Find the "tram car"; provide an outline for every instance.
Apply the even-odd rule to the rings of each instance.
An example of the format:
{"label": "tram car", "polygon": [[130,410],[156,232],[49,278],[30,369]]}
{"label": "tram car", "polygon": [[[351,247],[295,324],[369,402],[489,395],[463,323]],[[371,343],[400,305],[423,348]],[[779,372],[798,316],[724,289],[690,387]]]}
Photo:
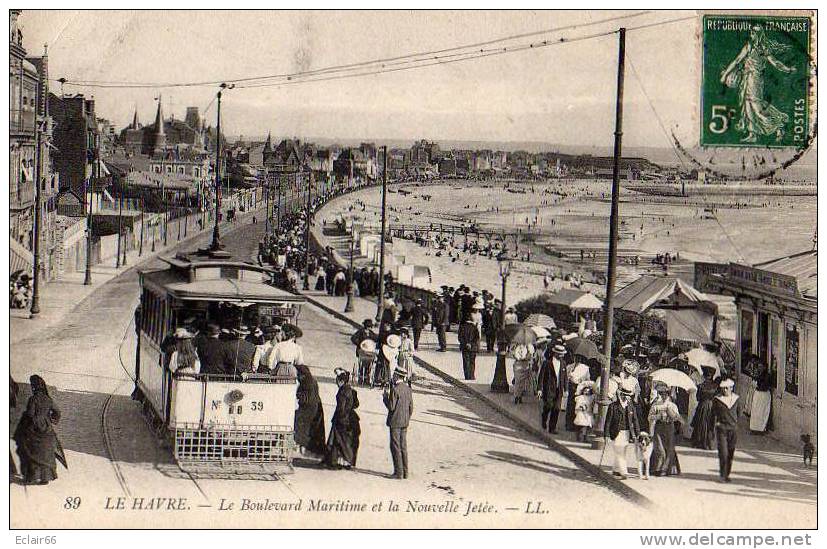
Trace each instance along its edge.
{"label": "tram car", "polygon": [[171,447],[177,464],[185,471],[279,473],[291,469],[292,459],[296,384],[293,379],[278,378],[265,374],[174,374],[169,369],[170,349],[165,352],[165,339],[187,319],[202,328],[212,323],[227,328],[244,325],[264,327],[283,322],[297,324],[304,298],[274,287],[274,271],[256,265],[232,260],[181,254],[172,258],[162,258],[168,267],[140,272],[141,296],[136,318],[137,343],[134,398],[142,403],[145,416],[162,440]]}

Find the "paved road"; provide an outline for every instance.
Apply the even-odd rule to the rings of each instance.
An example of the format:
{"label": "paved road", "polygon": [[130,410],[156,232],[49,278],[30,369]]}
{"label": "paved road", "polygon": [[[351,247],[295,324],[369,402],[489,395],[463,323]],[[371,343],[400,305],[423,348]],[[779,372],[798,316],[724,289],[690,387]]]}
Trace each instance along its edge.
{"label": "paved road", "polygon": [[[101,288],[48,336],[15,344],[12,350],[11,372],[19,381],[36,372],[44,376],[64,414],[58,430],[72,468],[47,487],[12,486],[12,525],[22,527],[378,527],[384,525],[395,527],[583,527],[628,525],[629,512],[644,526],[650,516],[616,496],[566,460],[523,433],[467,394],[422,371],[423,379],[414,386],[415,412],[409,435],[412,479],[403,482],[386,478],[391,469],[384,409],[379,390],[359,389],[362,434],[358,467],[351,471],[328,471],[306,463],[278,481],[191,479],[176,469],[167,450],[159,446],[141,417],[137,404],[130,400],[133,333],[130,323],[138,295],[137,274],[130,270]],[[319,382],[327,419],[332,415],[336,394],[331,372],[335,366],[351,366],[350,327],[308,306],[301,317],[306,357]],[[247,224],[225,238],[226,245],[235,252],[252,254],[264,226]],[[153,498],[186,498],[183,503],[163,501],[164,512],[152,509],[132,510],[136,497],[147,507]],[[293,505],[299,509],[244,510],[244,499],[261,504]],[[122,496],[126,509],[106,509],[107,503],[115,507]],[[66,499],[81,497],[78,510]],[[110,439],[102,436],[102,416]],[[334,507],[316,510],[319,501]]]}

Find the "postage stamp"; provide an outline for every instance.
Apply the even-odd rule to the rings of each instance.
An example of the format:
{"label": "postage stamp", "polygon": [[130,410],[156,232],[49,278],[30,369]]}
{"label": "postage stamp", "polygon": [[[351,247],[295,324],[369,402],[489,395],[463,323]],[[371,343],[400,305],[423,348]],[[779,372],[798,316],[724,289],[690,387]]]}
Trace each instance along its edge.
{"label": "postage stamp", "polygon": [[704,15],[702,22],[702,47],[701,120],[700,145],[707,147],[798,148],[806,145],[809,131],[809,94],[811,21],[805,17],[789,17],[758,15]]}

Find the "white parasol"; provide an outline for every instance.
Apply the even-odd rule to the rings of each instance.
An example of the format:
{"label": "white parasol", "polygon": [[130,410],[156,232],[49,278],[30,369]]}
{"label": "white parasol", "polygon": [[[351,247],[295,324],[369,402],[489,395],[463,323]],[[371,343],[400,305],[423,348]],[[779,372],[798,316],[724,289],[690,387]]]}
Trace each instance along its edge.
{"label": "white parasol", "polygon": [[689,391],[693,391],[697,390],[697,387],[691,378],[686,374],[678,370],[670,368],[662,368],[652,373],[651,377],[653,381],[660,381],[671,387],[677,387]]}
{"label": "white parasol", "polygon": [[694,348],[683,355],[688,364],[698,369],[702,373],[702,367],[714,368],[716,377],[720,376],[720,365],[719,358],[714,354],[699,347],[698,348]]}

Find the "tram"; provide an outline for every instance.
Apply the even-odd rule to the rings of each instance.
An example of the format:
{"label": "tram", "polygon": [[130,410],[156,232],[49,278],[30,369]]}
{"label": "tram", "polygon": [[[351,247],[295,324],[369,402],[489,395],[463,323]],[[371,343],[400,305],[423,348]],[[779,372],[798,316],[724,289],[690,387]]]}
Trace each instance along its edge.
{"label": "tram", "polygon": [[172,449],[177,464],[185,471],[278,473],[290,468],[292,461],[296,382],[263,374],[227,375],[203,374],[175,375],[168,368],[169,357],[164,351],[164,340],[186,319],[195,318],[199,326],[215,323],[226,328],[243,325],[265,327],[281,321],[297,324],[305,298],[274,287],[274,271],[263,267],[230,259],[180,254],[171,258],[162,258],[167,267],[140,272],[140,306],[136,313],[137,343],[134,398],[142,403],[144,415],[158,434]]}

